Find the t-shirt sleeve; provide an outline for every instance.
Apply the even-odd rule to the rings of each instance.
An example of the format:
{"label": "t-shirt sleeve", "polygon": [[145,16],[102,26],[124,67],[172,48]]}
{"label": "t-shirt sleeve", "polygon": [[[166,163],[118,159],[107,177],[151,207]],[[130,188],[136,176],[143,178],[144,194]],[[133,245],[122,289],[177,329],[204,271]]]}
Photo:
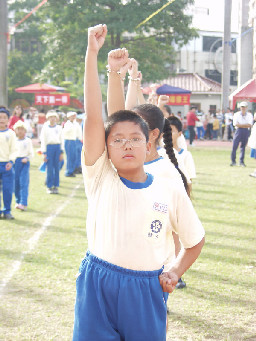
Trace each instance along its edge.
{"label": "t-shirt sleeve", "polygon": [[174,195],[175,206],[176,206],[175,212],[170,212],[170,220],[173,231],[177,233],[182,244],[184,248],[191,248],[198,244],[203,238],[205,234],[204,229],[196,213],[191,201],[185,192],[178,188]]}
{"label": "t-shirt sleeve", "polygon": [[186,153],[184,159],[184,163],[187,174],[188,172],[189,179],[190,179],[196,178],[196,173],[195,164],[192,155],[189,151],[186,151]]}
{"label": "t-shirt sleeve", "polygon": [[96,161],[94,165],[88,166],[85,164],[84,149],[85,148],[82,149],[81,158],[82,169],[83,175],[86,194],[88,197],[94,192],[104,179],[106,179],[107,175],[111,172],[112,172],[114,176],[116,173],[108,157],[107,151],[106,147],[103,153]]}

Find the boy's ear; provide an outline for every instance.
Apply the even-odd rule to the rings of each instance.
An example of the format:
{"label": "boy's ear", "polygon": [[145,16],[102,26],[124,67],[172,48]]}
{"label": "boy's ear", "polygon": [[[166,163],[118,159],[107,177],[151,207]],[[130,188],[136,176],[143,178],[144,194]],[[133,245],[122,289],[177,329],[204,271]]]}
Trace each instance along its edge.
{"label": "boy's ear", "polygon": [[149,134],[150,134],[151,139],[156,140],[158,139],[159,135],[160,132],[158,128],[154,128],[156,129],[151,130]]}
{"label": "boy's ear", "polygon": [[149,155],[151,150],[151,142],[147,142],[146,147],[146,154]]}

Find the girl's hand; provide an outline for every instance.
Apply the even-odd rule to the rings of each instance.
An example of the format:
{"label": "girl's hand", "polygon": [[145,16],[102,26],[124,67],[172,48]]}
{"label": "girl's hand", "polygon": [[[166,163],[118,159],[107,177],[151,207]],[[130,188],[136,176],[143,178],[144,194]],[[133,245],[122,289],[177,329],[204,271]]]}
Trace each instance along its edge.
{"label": "girl's hand", "polygon": [[161,285],[164,292],[172,293],[173,292],[175,288],[177,283],[178,283],[178,276],[173,272],[164,272],[166,273],[162,273],[159,277],[160,285]]}
{"label": "girl's hand", "polygon": [[11,170],[12,166],[12,163],[10,162],[8,162],[5,167],[5,168],[7,171]]}
{"label": "girl's hand", "polygon": [[48,158],[47,160],[47,155],[45,153],[44,158],[43,160],[45,161],[43,162],[47,162]]}
{"label": "girl's hand", "polygon": [[94,52],[98,53],[100,49],[103,45],[107,34],[107,26],[105,25],[100,24],[93,27],[90,27],[88,30],[88,45],[87,49]]}
{"label": "girl's hand", "polygon": [[113,71],[118,72],[124,65],[128,63],[129,57],[128,59],[129,53],[128,55],[128,50],[124,48],[120,49],[111,50],[108,54],[108,66],[111,71]]}
{"label": "girl's hand", "polygon": [[59,161],[62,161],[64,158],[63,153],[61,153],[59,157]]}
{"label": "girl's hand", "polygon": [[131,66],[128,71],[131,78],[136,79],[138,76],[138,62],[133,58],[131,58],[131,62],[132,62]]}
{"label": "girl's hand", "polygon": [[27,163],[28,161],[29,160],[25,157],[20,161],[23,163]]}

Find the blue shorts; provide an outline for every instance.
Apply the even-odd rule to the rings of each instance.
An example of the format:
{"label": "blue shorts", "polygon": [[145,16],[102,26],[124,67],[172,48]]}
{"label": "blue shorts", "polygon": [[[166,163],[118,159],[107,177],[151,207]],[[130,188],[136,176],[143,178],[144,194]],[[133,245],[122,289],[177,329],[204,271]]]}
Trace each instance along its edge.
{"label": "blue shorts", "polygon": [[149,341],[166,341],[166,328],[167,306],[166,308],[167,293],[163,293],[158,277],[161,273],[162,269],[154,271],[136,271],[127,269],[114,265],[102,260],[88,252],[81,264],[76,284],[77,293],[75,309],[75,315],[73,341]]}

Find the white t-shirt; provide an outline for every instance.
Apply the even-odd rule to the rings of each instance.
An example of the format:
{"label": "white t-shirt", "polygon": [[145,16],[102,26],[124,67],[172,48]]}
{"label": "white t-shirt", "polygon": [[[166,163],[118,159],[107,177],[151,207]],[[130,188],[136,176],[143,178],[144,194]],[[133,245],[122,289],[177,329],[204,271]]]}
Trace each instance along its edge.
{"label": "white t-shirt", "polygon": [[14,131],[10,129],[6,129],[2,131],[0,131],[0,162],[8,162],[10,161],[15,162],[15,160],[17,156],[17,150],[16,135]]}
{"label": "white t-shirt", "polygon": [[27,137],[26,136],[23,140],[17,139],[17,146],[18,150],[17,155],[18,158],[22,158],[26,157],[29,159],[31,159],[34,155],[33,147],[31,139]]}
{"label": "white t-shirt", "polygon": [[169,179],[174,179],[182,184],[183,184],[183,182],[180,174],[172,162],[169,159],[161,157],[152,161],[144,163],[144,168],[146,173],[150,173],[154,176],[160,176]]}
{"label": "white t-shirt", "polygon": [[98,257],[111,263],[128,269],[148,271],[160,269],[166,262],[170,253],[170,246],[172,242],[172,230],[178,234],[182,243],[185,248],[190,248],[198,244],[204,236],[204,230],[201,223],[183,186],[175,180],[168,180],[160,177],[149,175],[145,183],[134,183],[120,178],[110,162],[106,150],[93,166],[84,166],[84,155],[82,151],[82,164],[85,189],[88,200],[87,226],[88,246],[89,250]]}
{"label": "white t-shirt", "polygon": [[247,112],[246,111],[245,116],[244,114],[243,116],[241,111],[234,113],[233,121],[233,125],[236,126],[236,124],[248,124],[252,125],[253,123],[253,117],[251,113]]}
{"label": "white t-shirt", "polygon": [[194,178],[196,178],[196,173],[194,161],[191,153],[187,150],[181,149],[179,152],[175,150],[175,154],[179,164],[184,165],[185,171],[185,173],[184,173],[188,178],[190,180]]}
{"label": "white t-shirt", "polygon": [[251,148],[256,149],[256,124],[255,122],[252,128],[251,133],[251,134],[248,141],[248,146]]}
{"label": "white t-shirt", "polygon": [[43,126],[40,138],[41,140],[41,150],[44,154],[46,152],[47,146],[47,145],[54,144],[59,144],[61,145],[61,149],[63,152],[64,148],[64,143],[62,131],[62,127],[59,125],[50,126],[49,122],[46,122]]}
{"label": "white t-shirt", "polygon": [[[184,159],[180,157],[179,158],[178,152],[177,150],[173,148],[178,164],[179,168],[182,172],[186,178],[187,182],[190,183],[191,183],[191,181],[189,175],[187,171],[184,163]],[[160,148],[159,150],[158,148],[158,153],[170,163],[169,158],[166,152],[165,148]]]}

